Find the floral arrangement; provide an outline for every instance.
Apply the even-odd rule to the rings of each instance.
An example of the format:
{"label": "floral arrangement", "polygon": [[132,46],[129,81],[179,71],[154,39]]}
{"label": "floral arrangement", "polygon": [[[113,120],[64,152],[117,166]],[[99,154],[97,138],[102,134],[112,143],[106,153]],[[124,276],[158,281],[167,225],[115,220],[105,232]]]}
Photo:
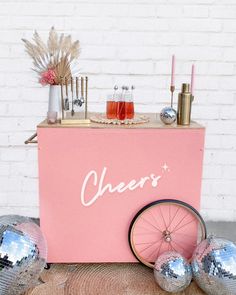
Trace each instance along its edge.
{"label": "floral arrangement", "polygon": [[47,44],[44,43],[39,35],[36,30],[33,36],[33,43],[25,39],[21,39],[25,44],[26,51],[33,60],[34,67],[32,69],[38,74],[39,78],[39,82],[43,85],[56,85],[60,84],[62,79],[70,79],[72,73],[77,65],[77,60],[79,56],[80,50],[79,41],[72,42],[71,35],[65,36],[64,34],[58,35],[54,27],[52,27],[49,33]]}

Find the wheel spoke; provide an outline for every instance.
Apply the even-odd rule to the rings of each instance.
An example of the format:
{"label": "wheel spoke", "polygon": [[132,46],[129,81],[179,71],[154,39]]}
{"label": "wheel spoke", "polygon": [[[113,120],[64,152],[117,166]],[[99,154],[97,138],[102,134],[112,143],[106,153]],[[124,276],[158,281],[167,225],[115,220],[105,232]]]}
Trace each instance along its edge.
{"label": "wheel spoke", "polygon": [[175,232],[184,227],[190,224],[195,221],[196,223],[196,219],[194,219],[189,222],[176,229]]}
{"label": "wheel spoke", "polygon": [[188,250],[182,246],[178,243],[177,244],[174,240],[173,243],[175,243],[179,248],[183,248],[181,249],[191,254],[191,251]]}
{"label": "wheel spoke", "polygon": [[[153,230],[140,225],[139,226],[138,224],[137,229],[139,228],[144,230],[147,231],[154,233],[156,233],[156,231],[153,231]],[[161,230],[160,232],[162,233]]]}
{"label": "wheel spoke", "polygon": [[145,251],[150,248],[161,240],[162,240],[162,238],[160,239],[151,245],[148,246],[140,251],[139,253],[141,253]]}
{"label": "wheel spoke", "polygon": [[148,221],[141,216],[142,221],[143,220],[154,228],[161,232],[158,228]]}
{"label": "wheel spoke", "polygon": [[189,214],[188,212],[178,223],[174,228],[171,233],[173,233],[175,231],[176,227],[178,227]]}
{"label": "wheel spoke", "polygon": [[171,220],[169,225],[168,228],[168,230],[171,225],[173,221],[177,215],[177,214],[180,209],[180,207],[178,207],[172,219]]}
{"label": "wheel spoke", "polygon": [[160,239],[158,240],[149,242],[139,243],[135,243],[135,246],[138,245],[153,244],[154,242],[154,244],[159,241],[160,241]]}
{"label": "wheel spoke", "polygon": [[150,213],[154,220],[156,225],[158,228],[160,232],[162,232],[160,228],[159,229],[159,224],[156,219],[151,210],[150,209]]}
{"label": "wheel spoke", "polygon": [[145,232],[147,233],[135,233],[135,236],[145,235],[156,234],[156,232],[152,231],[147,232],[149,233]]}
{"label": "wheel spoke", "polygon": [[168,247],[167,251],[170,251],[170,243],[168,243]]}
{"label": "wheel spoke", "polygon": [[[158,249],[157,255],[155,259],[156,260],[159,255],[159,253],[163,243],[163,239],[162,241],[159,248]],[[151,260],[152,255],[156,252],[156,248],[148,257],[148,260],[150,258]]]}
{"label": "wheel spoke", "polygon": [[175,252],[178,252],[174,247],[172,244],[172,241],[170,244],[172,248]]}
{"label": "wheel spoke", "polygon": [[[192,247],[196,247],[198,243],[196,242],[189,242],[191,243],[186,242],[186,241],[185,239],[184,244],[187,246]],[[175,241],[177,240],[173,239],[173,241],[177,244]]]}
{"label": "wheel spoke", "polygon": [[[148,260],[151,259],[151,258],[157,250],[155,250],[157,249],[153,250],[149,256],[147,258]],[[161,243],[162,245],[163,240]],[[155,257],[154,260],[156,260]]]}
{"label": "wheel spoke", "polygon": [[156,258],[158,257],[163,243],[163,239],[161,243],[161,244],[158,250]]}
{"label": "wheel spoke", "polygon": [[162,213],[161,206],[159,206],[159,211],[160,209],[161,214],[165,227],[166,230],[167,228],[167,226],[164,218]]}
{"label": "wheel spoke", "polygon": [[183,233],[179,233],[175,232],[174,235],[183,235],[187,237],[194,238],[196,237],[194,236]]}
{"label": "wheel spoke", "polygon": [[171,218],[171,208],[169,204],[168,208],[169,206],[168,210],[169,208],[169,224],[167,228],[167,231],[169,229]]}

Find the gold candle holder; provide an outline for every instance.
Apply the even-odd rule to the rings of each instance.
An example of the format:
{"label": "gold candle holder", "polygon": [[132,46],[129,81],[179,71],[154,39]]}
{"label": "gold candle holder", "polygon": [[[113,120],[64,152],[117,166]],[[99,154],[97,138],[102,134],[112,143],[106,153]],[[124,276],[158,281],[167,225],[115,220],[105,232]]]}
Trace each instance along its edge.
{"label": "gold candle holder", "polygon": [[175,88],[175,86],[173,85],[170,86],[171,96],[171,108],[173,108],[173,99]]}

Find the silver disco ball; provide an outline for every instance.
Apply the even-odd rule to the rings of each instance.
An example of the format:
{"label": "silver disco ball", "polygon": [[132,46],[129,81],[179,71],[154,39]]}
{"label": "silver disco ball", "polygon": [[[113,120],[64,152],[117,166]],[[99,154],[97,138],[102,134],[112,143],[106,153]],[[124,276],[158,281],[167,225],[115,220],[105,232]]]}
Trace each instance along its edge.
{"label": "silver disco ball", "polygon": [[160,287],[164,290],[168,292],[173,292],[173,293],[182,291],[189,286],[191,282],[192,276],[191,268],[189,264],[186,259],[176,252],[170,251],[172,252],[165,252],[158,257],[155,263],[154,270],[154,276],[156,281]]}
{"label": "silver disco ball", "polygon": [[192,267],[194,279],[202,290],[209,295],[236,295],[236,245],[232,242],[225,239],[219,238],[209,237],[209,238],[201,242],[196,249],[193,255],[192,260]]}
{"label": "silver disco ball", "polygon": [[46,243],[44,238],[38,225],[37,225],[29,218],[15,215],[0,216],[0,295],[14,295],[21,294],[31,287],[37,284],[38,279],[41,272],[44,268],[46,263],[47,253]]}
{"label": "silver disco ball", "polygon": [[169,125],[167,124],[171,124],[175,122],[177,117],[177,113],[176,112],[173,108],[169,107],[166,107],[162,109],[160,114],[160,118],[163,123]]}

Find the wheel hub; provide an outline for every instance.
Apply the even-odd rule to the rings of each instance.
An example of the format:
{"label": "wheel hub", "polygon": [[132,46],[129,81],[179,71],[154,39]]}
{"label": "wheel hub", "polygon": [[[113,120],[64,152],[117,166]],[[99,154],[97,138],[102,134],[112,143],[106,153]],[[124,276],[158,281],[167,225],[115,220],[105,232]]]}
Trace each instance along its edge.
{"label": "wheel hub", "polygon": [[163,231],[163,237],[166,242],[169,243],[172,241],[171,234],[168,230],[164,230],[166,231]]}

